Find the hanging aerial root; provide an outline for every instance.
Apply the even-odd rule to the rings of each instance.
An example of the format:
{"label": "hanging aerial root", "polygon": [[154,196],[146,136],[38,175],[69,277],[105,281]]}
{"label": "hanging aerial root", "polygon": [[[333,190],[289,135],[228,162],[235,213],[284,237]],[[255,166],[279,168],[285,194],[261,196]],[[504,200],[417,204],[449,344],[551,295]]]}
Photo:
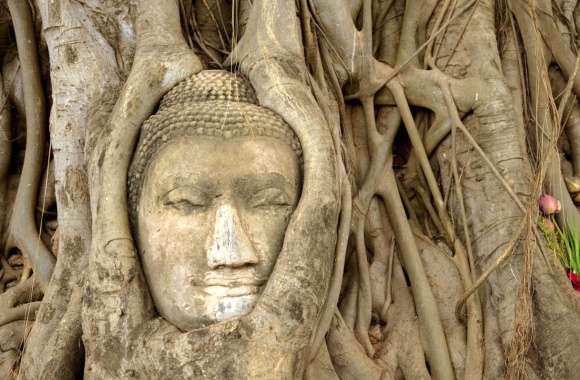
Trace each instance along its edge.
{"label": "hanging aerial root", "polygon": [[[573,174],[575,177],[580,178],[580,105],[578,102],[576,97],[572,97],[569,101],[560,100],[559,110],[558,114],[562,119],[565,124],[567,137],[569,141],[571,157],[574,171]],[[572,82],[568,81],[568,85],[560,71],[551,68],[549,73],[552,86],[553,94],[554,98],[561,96],[564,94],[569,94],[568,90]]]}
{"label": "hanging aerial root", "polygon": [[[398,191],[394,175],[388,161],[391,143],[383,145],[381,141],[384,137],[377,133],[376,128],[370,128],[369,141],[376,141],[370,148],[372,158],[366,178],[353,204],[353,226],[357,226],[356,220],[366,218],[369,203],[375,193],[380,193],[391,221],[406,269],[411,279],[414,298],[417,304],[420,323],[425,334],[427,356],[435,377],[443,379],[454,379],[453,369],[445,337],[434,298],[427,279]],[[362,10],[363,27],[361,31],[356,30],[351,15],[346,12],[329,11],[336,8],[323,0],[312,1],[317,11],[319,24],[323,26],[326,35],[342,61],[347,64],[343,67],[338,67],[337,72],[346,69],[356,88],[345,98],[350,99],[360,99],[365,110],[367,128],[374,125],[373,105],[376,92],[380,90],[388,79],[394,77],[398,74],[382,62],[377,61],[373,56],[371,14],[371,2],[367,0],[363,1]],[[385,169],[389,174],[389,185],[380,185],[382,174],[373,175],[373,172],[384,173]],[[353,33],[338,33],[332,25],[341,25]],[[365,239],[357,238],[359,247],[363,245]],[[346,299],[352,301],[354,296],[348,293]],[[361,228],[353,228],[355,232]]]}
{"label": "hanging aerial root", "polygon": [[357,316],[355,326],[355,335],[366,350],[368,355],[372,357],[374,353],[368,334],[371,321],[372,307],[372,299],[369,266],[367,258],[367,250],[364,235],[365,225],[370,204],[376,184],[380,168],[385,164],[394,133],[390,139],[388,134],[383,137],[378,133],[375,122],[374,104],[371,97],[364,97],[362,101],[368,140],[369,138],[370,161],[369,168],[365,180],[353,202],[356,212],[353,216],[353,233],[355,237],[359,285],[357,301]]}
{"label": "hanging aerial root", "polygon": [[353,253],[347,267],[347,277],[345,278],[346,288],[344,291],[339,307],[340,312],[346,325],[354,332],[357,313],[358,283],[358,269],[357,265],[353,265],[354,261],[352,257],[355,254]]}
{"label": "hanging aerial root", "polygon": [[[443,99],[443,90],[441,86],[441,74],[426,70],[415,78],[411,77],[420,70],[401,69],[407,64],[413,60],[413,55],[399,58],[406,58],[394,71],[372,60],[371,55],[366,50],[368,39],[354,31],[353,37],[358,43],[340,43],[335,45],[351,47],[355,50],[351,55],[345,54],[341,57],[349,62],[350,56],[354,57],[352,64],[346,67],[352,67],[351,74],[358,86],[355,93],[348,97],[353,98],[359,98],[363,103],[371,96],[378,85],[385,78],[397,82],[394,78],[400,75],[405,84],[405,94],[411,85],[417,84],[416,88],[411,88],[411,96],[416,100],[412,104],[433,109],[436,115],[449,115],[448,104],[434,104],[433,98]],[[435,200],[434,220],[439,220],[447,240],[456,253],[454,259],[460,270],[465,290],[470,289],[473,281],[472,275],[473,261],[460,240],[456,238],[444,201],[438,189],[438,185],[426,157],[421,157],[422,165],[429,187]],[[468,313],[469,347],[470,356],[468,361],[467,375],[476,378],[481,377],[482,373],[483,361],[481,323],[481,304],[474,298],[469,300],[471,309]],[[471,80],[454,80],[454,92],[458,89],[457,93],[469,93],[473,95],[474,90],[480,94],[479,90],[491,85],[483,80],[475,83]],[[433,131],[430,147],[432,150],[451,130],[451,125],[447,116],[439,118],[438,129]],[[478,96],[467,96],[460,100],[458,105],[464,112],[486,103],[484,98],[478,101]],[[426,97],[425,85],[433,84],[434,91],[431,97]],[[512,197],[517,198],[503,179],[498,176]],[[405,126],[413,122],[411,113],[407,112]],[[382,104],[392,104],[392,98],[385,97]],[[462,13],[477,2],[473,1],[468,6],[461,9]],[[363,14],[363,28],[360,34],[364,34],[366,18]],[[421,139],[417,138],[413,145],[420,147]],[[321,16],[322,21],[329,16],[323,12]],[[364,63],[369,70],[359,70]],[[364,216],[366,208],[358,206]],[[388,82],[387,86],[392,94],[393,89]],[[344,36],[335,36],[329,32],[330,37],[340,38]],[[424,75],[428,76],[427,81],[421,80]],[[406,98],[404,93],[399,100]],[[496,177],[499,172],[493,170]],[[479,154],[486,154],[480,149]],[[492,162],[487,159],[488,166]],[[401,101],[398,107],[401,111]],[[457,171],[454,177],[459,177]],[[466,129],[461,132],[468,133]],[[377,74],[381,79],[377,80]],[[428,205],[428,199],[424,199]],[[454,104],[453,108],[457,111]]]}
{"label": "hanging aerial root", "polygon": [[[423,185],[423,183],[417,183],[414,189],[422,203],[437,231],[441,236],[445,236],[445,230],[441,221],[431,202],[431,198],[429,194]],[[420,175],[420,173],[417,174]]]}
{"label": "hanging aerial root", "polygon": [[[544,135],[543,129],[552,132],[557,131],[559,127],[557,110],[551,94],[548,71],[549,57],[545,56],[544,49],[551,49],[543,41],[537,22],[540,17],[537,13],[547,12],[546,16],[551,17],[551,5],[546,8],[544,0],[540,3],[542,9],[536,13],[535,3],[531,4],[522,1],[510,0],[508,4],[511,11],[515,17],[522,38],[527,64],[528,89],[530,94],[532,106],[536,109],[531,110],[535,115],[536,122],[532,124],[532,129],[528,135],[535,145],[536,153],[540,157],[537,162],[542,164],[542,169],[546,169],[545,184],[546,190],[559,199],[563,210],[557,215],[558,223],[580,226],[580,215],[567,190],[561,171],[559,157],[553,144],[543,145],[543,139],[536,140]],[[568,63],[560,66],[563,70],[567,69],[572,75],[574,62],[574,57],[566,58]],[[576,76],[574,80],[574,88],[577,95],[579,91],[576,84],[580,82],[580,77]],[[537,232],[534,232],[538,242]],[[556,44],[560,42],[555,40]]]}
{"label": "hanging aerial root", "polygon": [[355,333],[359,341],[363,345],[369,356],[373,357],[374,350],[370,341],[368,333],[371,321],[372,305],[372,300],[369,268],[365,243],[364,240],[364,224],[361,222],[355,232],[356,244],[356,254],[359,277],[359,282],[357,304],[357,316],[355,326]]}
{"label": "hanging aerial root", "polygon": [[45,289],[49,282],[55,265],[56,260],[40,239],[40,234],[35,222],[35,211],[41,173],[42,164],[44,160],[44,145],[46,141],[46,129],[47,125],[45,101],[42,87],[37,48],[30,6],[27,1],[15,0],[8,0],[8,6],[11,14],[15,32],[19,58],[21,63],[26,120],[26,145],[24,162],[9,227],[6,250],[18,248],[31,263],[33,270],[41,288]]}
{"label": "hanging aerial root", "polygon": [[[373,164],[380,168],[385,168],[389,174],[391,189],[385,190],[383,199],[399,244],[405,265],[412,283],[413,292],[418,308],[417,312],[426,335],[427,345],[426,349],[428,358],[435,377],[443,379],[450,379],[454,378],[453,370],[444,332],[431,289],[429,285],[409,226],[392,171],[389,164],[392,144],[397,127],[381,136],[376,129],[373,110],[375,94],[383,87],[394,71],[387,65],[374,59],[372,47],[372,29],[371,4],[370,0],[365,0],[363,4],[363,26],[361,32],[356,32],[361,43],[354,46],[358,48],[356,56],[360,57],[356,63],[369,69],[355,71],[358,87],[349,97],[360,99],[364,108],[370,148],[371,163],[367,175],[374,182],[377,190],[379,179],[373,176]],[[368,201],[378,190],[370,191],[365,195],[363,186],[360,192],[368,197]],[[392,139],[389,139],[389,133],[393,133]]]}
{"label": "hanging aerial root", "polygon": [[[402,88],[398,82],[392,81],[388,85],[395,98],[401,112],[409,136],[433,197],[437,213],[443,226],[446,239],[450,247],[453,247],[455,261],[463,282],[465,289],[470,289],[473,280],[468,257],[462,242],[457,238],[444,202],[419,134],[416,127]],[[483,320],[481,303],[476,294],[468,301],[467,336],[467,349],[465,371],[466,378],[473,379],[478,379],[482,377],[483,373],[484,354],[483,347]]]}
{"label": "hanging aerial root", "polygon": [[[465,207],[461,182],[457,166],[457,159],[456,128],[456,123],[453,123],[451,132],[452,142],[452,158],[451,167],[453,175],[454,187],[456,191],[456,197],[458,201],[460,209],[461,221],[462,222],[469,265],[472,276],[476,275],[471,241]],[[448,110],[451,106],[450,112],[456,113],[455,105],[447,101]],[[444,93],[450,96],[446,96],[446,99],[451,99],[449,87],[444,88]]]}
{"label": "hanging aerial root", "polygon": [[401,74],[414,59],[426,48],[432,45],[435,40],[441,33],[445,31],[450,24],[465,13],[468,10],[475,6],[479,0],[471,0],[463,5],[460,9],[455,11],[440,27],[440,28],[431,33],[430,37],[420,46],[414,50],[412,54],[408,55],[404,61],[400,62],[388,74],[383,83],[383,84],[387,84]]}
{"label": "hanging aerial root", "polygon": [[378,355],[378,363],[385,367],[389,373],[398,373],[397,368],[401,371],[405,379],[431,379],[427,369],[424,352],[417,348],[423,345],[413,299],[409,288],[406,282],[400,262],[395,257],[393,268],[393,304],[388,313],[388,322],[383,331],[384,335],[383,347]]}
{"label": "hanging aerial root", "polygon": [[395,247],[394,238],[391,233],[388,233],[387,226],[384,225],[383,212],[381,209],[383,205],[378,197],[374,197],[370,205],[366,224],[365,225],[365,239],[370,247],[372,254],[372,262],[370,263],[369,272],[371,281],[372,309],[373,313],[380,317],[382,321],[386,321],[386,314],[391,302],[391,283],[392,265]]}
{"label": "hanging aerial root", "polygon": [[[406,215],[396,183],[393,168],[387,168],[384,181],[379,190],[379,194],[383,200],[392,227],[395,234],[396,240],[404,267],[410,279],[412,292],[420,325],[425,339],[425,351],[432,370],[436,367],[438,371],[433,375],[438,378],[445,379],[454,378],[450,355],[435,299],[427,278],[409,222]],[[434,363],[440,365],[435,367],[432,363],[437,359],[448,360],[448,363]]]}
{"label": "hanging aerial root", "polygon": [[[408,249],[401,250],[406,257],[405,263],[413,285],[414,295],[419,308],[418,313],[425,330],[428,344],[427,350],[432,369],[436,377],[444,379],[454,378],[453,370],[443,330],[434,299],[426,278],[416,247],[410,242],[402,244]],[[361,42],[354,44],[343,44],[339,46],[353,46],[358,50],[351,55],[358,58],[353,64],[353,73],[358,82],[357,91],[349,97],[360,99],[365,109],[367,127],[374,124],[374,114],[372,110],[374,99],[374,94],[383,86],[388,75],[392,70],[386,65],[373,58],[372,47],[371,1],[365,0],[363,4],[363,25],[361,33],[355,31],[354,38]],[[398,192],[394,196],[398,205],[397,212],[390,212],[396,216],[398,226],[407,232],[407,239],[414,240],[405,213]],[[355,210],[360,209],[359,218],[364,218],[371,198],[376,191],[371,191],[374,186],[370,185],[367,193],[363,186],[358,193],[364,195],[365,202],[353,202]],[[376,156],[384,155],[384,159],[374,158],[376,169],[369,168],[369,174],[373,171],[385,167],[390,150],[387,146],[376,151]],[[371,147],[371,158],[374,150],[380,144],[381,137],[375,129],[371,129],[370,140],[378,143]],[[345,25],[352,24],[352,20],[347,17]],[[393,176],[392,184],[396,193],[396,184]],[[378,180],[374,175],[368,175],[374,181]],[[405,240],[402,235],[395,232],[401,240]],[[358,238],[359,244],[364,243],[364,239]],[[387,202],[387,207],[391,207],[391,202]],[[327,13],[322,16],[331,16]]]}
{"label": "hanging aerial root", "polygon": [[[355,237],[359,279],[359,294],[357,299],[358,309],[355,330],[358,339],[372,357],[373,351],[368,335],[373,307],[373,298],[378,294],[373,294],[370,282],[371,275],[366,253],[365,232],[371,223],[371,229],[380,228],[378,202],[373,207],[373,199],[379,188],[385,168],[392,165],[392,147],[396,133],[400,124],[400,117],[397,111],[392,119],[383,113],[378,114],[382,133],[379,132],[375,118],[373,97],[365,97],[361,99],[365,117],[366,132],[370,158],[366,175],[354,201],[356,212],[353,217],[353,233]],[[375,257],[373,263],[373,271],[380,263],[380,257],[386,255],[386,242],[381,240],[381,247],[375,247]],[[385,304],[383,295],[378,308],[380,313],[389,306]],[[372,241],[376,245],[380,236]],[[373,223],[378,226],[372,228]],[[380,275],[385,278],[386,273]],[[380,292],[384,294],[384,288]]]}
{"label": "hanging aerial root", "polygon": [[[402,74],[402,80],[405,84],[405,93],[415,102],[434,111],[436,120],[441,120],[436,124],[437,130],[430,134],[431,130],[427,133],[426,142],[433,148],[450,132],[452,124],[465,135],[468,142],[479,154],[506,191],[514,201],[523,214],[527,213],[526,208],[520,199],[487,155],[473,137],[459,117],[458,108],[462,108],[464,113],[470,109],[475,109],[490,102],[487,98],[481,96],[477,102],[471,101],[466,102],[465,99],[476,99],[473,94],[484,94],[489,91],[485,89],[491,84],[485,82],[473,83],[469,86],[467,81],[451,79],[436,69],[428,70],[413,70]],[[444,101],[444,108],[421,95],[424,91],[425,85],[432,86],[432,91],[436,91]],[[534,228],[535,241],[539,241],[537,228]],[[382,94],[379,102],[383,102],[386,98]],[[545,254],[541,245],[540,250]],[[442,114],[449,115],[443,118]]]}
{"label": "hanging aerial root", "polygon": [[526,12],[516,11],[521,13],[520,17],[524,15],[530,18],[528,22],[535,22],[536,19],[538,24],[538,30],[545,41],[550,42],[545,45],[550,49],[555,60],[574,89],[576,96],[580,96],[580,77],[576,76],[577,64],[574,63],[578,58],[574,56],[573,51],[564,37],[564,34],[560,32],[555,21],[557,19],[552,10],[553,5],[551,1],[543,0],[537,0],[527,4],[529,8]]}

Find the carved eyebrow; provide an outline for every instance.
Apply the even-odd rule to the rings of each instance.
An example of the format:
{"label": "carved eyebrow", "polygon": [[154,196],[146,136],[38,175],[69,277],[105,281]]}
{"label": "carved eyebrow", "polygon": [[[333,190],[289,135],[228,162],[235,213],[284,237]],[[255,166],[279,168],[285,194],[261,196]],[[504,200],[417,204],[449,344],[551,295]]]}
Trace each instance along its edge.
{"label": "carved eyebrow", "polygon": [[247,175],[238,178],[234,181],[234,185],[238,190],[245,191],[254,191],[269,187],[275,187],[289,193],[293,190],[294,186],[281,174],[274,172]]}
{"label": "carved eyebrow", "polygon": [[202,178],[198,181],[192,182],[191,178],[177,176],[172,178],[165,184],[162,187],[160,194],[162,196],[176,189],[181,188],[188,188],[194,191],[209,195],[214,193],[216,189],[216,184],[206,178]]}
{"label": "carved eyebrow", "polygon": [[160,194],[160,198],[165,198],[171,196],[177,196],[181,195],[183,196],[194,195],[198,195],[206,198],[209,194],[203,190],[198,187],[192,186],[178,186],[164,192]]}

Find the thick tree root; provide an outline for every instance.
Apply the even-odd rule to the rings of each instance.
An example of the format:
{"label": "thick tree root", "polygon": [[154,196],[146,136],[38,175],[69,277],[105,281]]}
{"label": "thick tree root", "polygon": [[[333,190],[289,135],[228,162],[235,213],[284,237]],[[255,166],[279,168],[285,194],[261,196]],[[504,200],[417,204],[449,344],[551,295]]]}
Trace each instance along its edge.
{"label": "thick tree root", "polygon": [[[393,81],[389,86],[401,110],[404,122],[418,158],[423,172],[427,180],[438,216],[444,229],[445,236],[450,247],[453,247],[454,258],[466,289],[470,288],[473,280],[468,257],[462,242],[455,235],[455,231],[445,205],[422,143],[422,140],[417,130],[401,87]],[[476,294],[468,301],[467,331],[467,352],[465,373],[467,378],[477,379],[482,377],[484,356],[483,351],[482,311],[479,298]],[[455,186],[461,186],[457,182]]]}
{"label": "thick tree root", "polygon": [[37,48],[30,8],[28,3],[20,0],[9,0],[8,5],[13,20],[22,72],[27,131],[25,159],[9,226],[6,250],[17,248],[30,260],[41,289],[45,289],[51,278],[55,263],[55,258],[40,240],[40,231],[36,227],[35,214],[36,204],[44,155],[44,145],[46,141],[46,111],[38,61]]}
{"label": "thick tree root", "polygon": [[2,76],[0,74],[0,242],[5,242],[4,233],[5,233],[4,229],[8,213],[7,197],[6,194],[8,187],[8,172],[11,159],[11,114],[8,96],[4,88]]}
{"label": "thick tree root", "polygon": [[[46,291],[33,328],[28,339],[20,367],[23,378],[66,379],[78,379],[82,374],[84,362],[74,359],[83,355],[81,320],[81,287],[85,276],[91,237],[91,220],[89,188],[85,158],[91,153],[91,139],[96,129],[100,130],[112,108],[121,85],[123,54],[116,54],[102,35],[104,27],[92,18],[94,10],[90,7],[72,2],[57,2],[38,0],[37,4],[43,27],[43,35],[49,50],[52,103],[50,118],[50,139],[53,157],[44,175],[39,193],[39,208],[51,208],[54,201],[58,203],[58,220],[51,220],[51,224],[58,226],[51,240],[45,237],[45,242],[58,257],[50,285]],[[107,25],[114,24],[124,13],[124,5],[106,9],[116,16],[107,20]],[[122,50],[124,38],[132,33],[132,28],[123,27],[117,36],[118,48]],[[58,367],[53,366],[57,362],[63,365]]]}
{"label": "thick tree root", "polygon": [[350,184],[345,177],[342,186],[343,192],[342,203],[342,210],[341,214],[337,240],[336,257],[334,264],[334,268],[325,305],[311,346],[311,355],[318,353],[328,331],[334,315],[339,299],[345,267],[346,255],[350,229],[350,224],[352,213],[352,198]]}
{"label": "thick tree root", "polygon": [[[351,93],[350,98],[359,98],[364,108],[371,161],[365,183],[353,203],[361,215],[366,215],[371,198],[376,191],[378,177],[377,173],[386,165],[392,138],[388,135],[382,136],[376,131],[374,112],[374,95],[385,83],[392,71],[386,65],[375,60],[372,53],[371,10],[371,1],[362,1],[362,31],[357,31],[350,15],[339,12],[328,12],[331,8],[326,6],[325,1],[317,1],[315,6],[324,13],[318,14],[334,45],[344,49],[354,49],[339,52],[343,61],[348,62],[355,58],[347,67],[351,68],[349,74],[356,79],[356,90]],[[418,304],[426,309],[419,309],[419,317],[427,333],[428,355],[436,378],[450,378],[454,377],[445,340],[431,292],[424,276],[419,258],[404,256],[413,285],[414,295]],[[352,29],[352,33],[337,34],[331,24],[339,24]],[[364,266],[362,274],[359,265],[359,280],[364,298],[366,293]],[[357,250],[360,257],[364,251],[364,239],[359,237],[357,241]],[[360,234],[364,231],[355,221],[366,218],[358,216],[352,225],[357,226],[354,230]],[[396,197],[402,211],[405,222],[408,226],[398,194]],[[357,326],[357,337],[361,338],[360,329],[367,323]],[[365,302],[363,298],[365,309],[370,309],[372,302]],[[417,250],[411,249],[402,251],[411,254]],[[414,261],[419,266],[411,266]],[[393,207],[389,201],[387,207]],[[396,232],[397,237],[402,236]]]}

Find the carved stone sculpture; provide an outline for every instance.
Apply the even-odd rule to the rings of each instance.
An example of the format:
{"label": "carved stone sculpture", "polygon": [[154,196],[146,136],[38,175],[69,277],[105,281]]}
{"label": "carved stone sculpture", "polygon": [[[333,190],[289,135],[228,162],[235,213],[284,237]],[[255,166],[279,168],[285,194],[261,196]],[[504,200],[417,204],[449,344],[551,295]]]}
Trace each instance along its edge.
{"label": "carved stone sculpture", "polygon": [[147,120],[142,130],[129,175],[129,204],[143,268],[156,308],[164,318],[184,331],[247,314],[253,307],[268,279],[281,249],[287,225],[300,196],[301,176],[300,168],[301,152],[299,143],[290,127],[274,112],[259,106],[250,84],[242,76],[223,71],[204,71],[180,83],[165,96],[157,112]]}

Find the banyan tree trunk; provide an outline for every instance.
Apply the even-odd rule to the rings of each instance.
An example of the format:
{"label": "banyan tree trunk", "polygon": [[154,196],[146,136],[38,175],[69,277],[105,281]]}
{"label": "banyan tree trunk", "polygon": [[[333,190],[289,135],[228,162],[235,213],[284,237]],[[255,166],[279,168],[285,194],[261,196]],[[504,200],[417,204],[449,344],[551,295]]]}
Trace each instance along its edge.
{"label": "banyan tree trunk", "polygon": [[[0,378],[44,379],[181,378],[436,379],[574,379],[580,371],[580,360],[574,349],[580,336],[580,298],[572,283],[580,270],[580,153],[578,32],[580,7],[576,0],[361,0],[345,1],[313,0],[8,0],[0,2],[0,48],[3,54],[0,93]],[[297,135],[304,155],[301,198],[288,226],[279,259],[255,308],[246,316],[185,333],[158,316],[143,274],[127,212],[127,172],[143,122],[156,111],[161,97],[179,82],[206,69],[229,70],[249,79],[260,103],[281,116]]]}

